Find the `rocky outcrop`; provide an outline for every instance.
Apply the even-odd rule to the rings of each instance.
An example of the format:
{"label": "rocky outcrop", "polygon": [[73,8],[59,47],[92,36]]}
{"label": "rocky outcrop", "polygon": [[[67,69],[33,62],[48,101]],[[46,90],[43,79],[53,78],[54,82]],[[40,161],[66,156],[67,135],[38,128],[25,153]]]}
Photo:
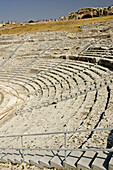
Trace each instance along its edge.
{"label": "rocky outcrop", "polygon": [[73,20],[80,19],[88,18],[97,17],[111,15],[113,15],[113,6],[108,6],[110,7],[103,7],[105,8],[100,7],[94,8],[84,8],[80,9],[77,11],[69,13],[67,16],[63,16],[58,19],[60,20],[68,20],[75,19]]}

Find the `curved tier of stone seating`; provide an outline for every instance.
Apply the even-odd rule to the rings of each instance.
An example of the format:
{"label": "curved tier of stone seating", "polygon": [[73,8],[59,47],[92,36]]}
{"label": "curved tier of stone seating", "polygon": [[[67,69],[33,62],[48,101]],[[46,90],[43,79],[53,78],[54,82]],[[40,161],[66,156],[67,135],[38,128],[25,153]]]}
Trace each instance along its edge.
{"label": "curved tier of stone seating", "polygon": [[[95,77],[99,79],[100,77],[99,78],[100,74],[98,70],[98,72],[94,70],[93,72],[90,67],[90,69],[89,68],[88,70],[88,74],[85,70],[84,73],[84,74],[83,73],[81,78],[80,72],[82,72],[82,70],[80,70],[81,64],[79,68],[79,64],[77,69],[77,66],[72,69],[71,67],[72,70],[68,69],[67,68],[68,68],[66,64],[66,67],[65,65],[66,69],[64,68],[63,70],[62,64],[59,69],[59,65],[56,71],[56,69],[51,69],[53,70],[52,73],[52,75],[54,70],[57,72],[54,72],[54,76],[53,77],[55,76],[55,79],[58,74],[59,83],[61,80],[59,78],[59,74],[61,78],[61,74],[64,74],[62,75],[66,77],[63,77],[63,81],[64,79],[67,83],[68,81],[67,86],[68,84],[68,89],[72,86],[73,86],[76,81],[75,81],[76,80],[72,77],[72,80],[71,79],[70,85],[69,82],[71,78],[71,76],[73,76],[74,73],[76,73],[75,76],[76,74],[76,78],[77,80],[77,76],[82,79],[83,82],[86,86],[86,82],[84,78],[83,77],[85,74],[85,78],[89,78],[88,77],[91,79],[93,79],[88,81],[91,82],[93,80],[94,82],[94,78],[92,77],[92,73],[97,76],[99,77]],[[21,77],[17,78],[19,77],[15,78],[16,79],[12,81],[21,81],[19,82],[25,81],[25,78],[26,80],[26,82],[25,83],[27,87],[27,82],[28,84],[28,85],[33,84],[33,81],[35,82],[36,80],[37,78],[34,77],[33,79],[35,79],[35,81],[31,78],[31,81],[28,77],[28,81],[24,76],[22,79],[22,77],[20,78]],[[78,73],[77,73],[74,71],[72,71],[76,69],[77,70],[78,68]],[[38,78],[38,82],[39,81],[41,80],[41,75],[39,80]],[[48,87],[46,86],[47,88],[47,90],[50,85],[48,85]],[[33,86],[34,91],[36,90]],[[90,75],[89,73],[91,69],[91,71]],[[72,75],[68,73],[70,73],[71,71]],[[36,88],[37,86],[39,84],[36,84]],[[67,76],[68,74],[68,78],[67,80]],[[43,88],[41,84],[40,87],[42,87]],[[74,90],[76,89],[72,87]],[[51,71],[46,72],[48,73]],[[45,79],[43,82],[44,84]],[[80,83],[78,84],[81,84],[81,80]],[[74,82],[73,80],[72,82],[73,78],[74,80]],[[82,86],[83,88],[83,83]],[[23,82],[22,84],[24,84]],[[64,71],[61,71],[62,70]],[[97,73],[99,74],[96,74]],[[63,85],[63,82],[62,83]],[[73,84],[72,83],[73,82]]]}
{"label": "curved tier of stone seating", "polygon": [[[55,38],[59,40],[56,33],[54,36],[54,40],[49,37],[47,32],[45,39],[42,32],[42,37],[40,37],[31,41],[30,38],[17,51],[0,69],[0,80],[4,87],[8,87],[8,94],[1,103],[1,114],[4,118],[4,113],[8,115],[7,108],[12,108],[10,112],[17,115],[13,115],[11,120],[7,118],[9,121],[5,122],[5,125],[0,127],[0,132],[5,135],[14,134],[22,134],[26,133],[28,134],[40,132],[69,131],[79,129],[95,129],[99,127],[113,126],[109,118],[111,118],[113,93],[112,80],[113,80],[112,73],[112,49],[110,46],[111,41],[108,39],[104,42],[100,40],[90,46],[90,42],[86,49],[86,44],[82,42],[85,49],[78,55],[73,55],[69,52],[75,53],[78,52],[79,40],[74,40],[71,47],[70,43],[72,40],[69,35],[65,37],[65,32],[62,36],[66,39],[62,44],[58,44],[43,55],[39,59],[35,56],[41,53],[47,47],[52,45],[51,41],[55,42]],[[80,169],[84,168],[91,169],[89,168],[95,169],[97,165],[100,169],[104,168],[105,169],[112,165],[112,154],[103,152],[74,152],[76,151],[67,152],[67,161],[65,162],[65,156],[64,152],[34,151],[24,151],[24,162],[34,164],[40,168],[47,167],[66,168],[71,169]],[[101,132],[89,132],[85,133],[68,134],[67,138],[67,147],[70,148],[105,148],[108,134],[108,132],[103,133]],[[64,144],[64,139],[63,135],[51,135],[53,136],[24,137],[24,142],[23,146],[26,148],[46,148],[63,148]],[[5,162],[9,161],[13,163],[21,163],[23,160],[22,152],[21,154],[16,151],[4,150],[1,154],[1,162]],[[10,140],[1,139],[0,142],[1,147],[9,147],[14,148],[19,146],[19,139],[8,139]],[[107,162],[107,167],[103,165],[103,160]],[[109,57],[103,56],[106,51]],[[30,43],[32,44],[27,53],[27,50]],[[41,44],[37,46],[37,42],[41,41]],[[38,59],[34,63],[31,62],[36,59]],[[104,50],[100,49],[101,44]],[[104,47],[109,42],[109,46]],[[4,97],[5,92],[2,89]],[[37,38],[40,34],[36,34]],[[9,91],[11,87],[13,91]],[[100,159],[101,156],[104,159]],[[9,67],[6,68],[7,64]],[[35,45],[35,50],[33,49]],[[98,161],[100,162],[98,166]]]}
{"label": "curved tier of stone seating", "polygon": [[[13,81],[17,79],[18,79],[18,81],[22,80],[18,78],[18,77],[13,80]],[[64,111],[64,109],[61,110]],[[75,103],[74,105],[76,106]],[[62,74],[63,74],[63,73],[62,72]],[[80,74],[80,73],[79,72],[79,74]],[[64,75],[65,75],[65,74],[64,73]],[[82,74],[82,76],[83,76],[83,75]],[[97,76],[98,76],[98,75],[97,74]],[[88,81],[88,80],[87,79],[87,81]],[[70,84],[71,84],[71,83],[70,82]],[[87,99],[87,98],[86,97],[86,99]],[[69,101],[68,100],[68,102],[69,102]],[[86,104],[87,106],[87,103]],[[32,105],[31,104],[31,106],[32,106]],[[71,107],[70,106],[70,108],[71,108]],[[48,107],[48,109],[49,109],[49,108]],[[47,111],[47,110],[46,109],[46,111]],[[42,112],[42,111],[41,110],[41,112]]]}
{"label": "curved tier of stone seating", "polygon": [[82,52],[82,56],[90,56],[91,57],[92,56],[98,58],[102,58],[113,59],[112,55],[113,53],[112,43],[112,39],[106,39],[106,41],[102,40],[101,42],[101,40],[95,44],[94,44],[91,46],[86,50]]}
{"label": "curved tier of stone seating", "polygon": [[[74,83],[76,83],[74,79],[74,78],[73,76],[72,79],[72,81],[70,76],[67,80],[67,75],[71,76],[69,73],[70,72],[68,69],[67,72],[61,71],[62,69],[63,68],[59,69],[53,69],[53,71],[49,72],[51,71],[46,72],[49,73],[54,74],[55,77],[55,79],[58,74],[58,78],[57,78],[59,81],[59,82],[63,80],[62,79],[63,79],[64,81],[61,83],[64,85],[66,85],[67,82],[67,87],[66,88],[71,90],[71,85],[72,87],[75,91],[76,84]],[[41,78],[42,80],[41,74],[40,78],[36,79],[38,78],[32,77],[34,78],[30,80],[29,78],[28,81],[28,82],[32,84],[37,81],[37,82],[42,81]],[[85,85],[86,83],[86,82],[84,78],[82,76],[78,75],[79,78],[78,81],[79,79],[78,83],[80,81],[79,85],[80,84],[81,84],[82,80]],[[23,77],[18,77],[14,79],[17,81],[18,79],[18,81],[21,80],[21,82],[24,81],[26,80],[25,79],[28,79],[24,77],[22,78]],[[46,85],[46,88],[49,89],[50,88],[50,84],[48,84],[48,86],[45,84],[44,83],[44,81],[47,79],[43,80],[43,84]],[[59,77],[63,78],[59,79]],[[72,82],[69,83],[70,80]],[[42,88],[43,90],[43,87],[41,84]],[[76,72],[72,72],[71,70],[71,72],[74,73]],[[72,73],[72,76],[74,75]],[[81,81],[79,80],[80,78],[81,80]],[[36,86],[38,85],[37,83]],[[77,77],[77,74],[76,75]],[[63,88],[64,90],[64,87]],[[26,81],[27,82],[27,80]]]}

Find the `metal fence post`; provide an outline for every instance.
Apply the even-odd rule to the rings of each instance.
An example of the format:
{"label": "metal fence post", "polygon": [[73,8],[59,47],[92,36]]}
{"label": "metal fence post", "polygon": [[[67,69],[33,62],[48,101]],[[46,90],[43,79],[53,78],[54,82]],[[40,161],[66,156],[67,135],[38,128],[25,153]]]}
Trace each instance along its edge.
{"label": "metal fence post", "polygon": [[[67,133],[65,131],[64,136],[64,141],[65,153],[65,163],[66,163],[66,159],[67,147]],[[66,164],[65,165],[65,170],[66,168]]]}
{"label": "metal fence post", "polygon": [[24,160],[24,156],[23,143],[23,136],[21,136],[21,142],[22,152],[22,156]]}

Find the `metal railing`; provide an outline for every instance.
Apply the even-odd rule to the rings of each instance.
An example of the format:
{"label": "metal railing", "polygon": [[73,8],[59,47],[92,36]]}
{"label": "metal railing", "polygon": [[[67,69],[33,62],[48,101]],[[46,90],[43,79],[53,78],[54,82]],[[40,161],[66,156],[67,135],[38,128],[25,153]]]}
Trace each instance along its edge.
{"label": "metal railing", "polygon": [[23,41],[22,43],[17,46],[10,54],[6,57],[2,63],[0,63],[0,67],[2,67],[13,55],[24,43]]}
{"label": "metal railing", "polygon": [[[113,130],[113,127],[108,127],[110,128],[105,128],[89,129],[78,130],[72,131],[68,131],[54,132],[44,133],[28,134],[12,135],[4,136],[0,136],[0,139],[11,138],[15,138],[20,137],[21,141],[21,147],[19,148],[13,148],[5,147],[7,148],[0,147],[0,150],[8,150],[6,149],[13,150],[18,150],[22,152],[22,157],[24,160],[24,151],[27,150],[38,150],[36,151],[40,150],[53,151],[64,151],[65,153],[65,161],[66,163],[67,151],[106,151],[113,152],[113,149],[109,149],[93,148],[86,148],[88,149],[78,148],[77,149],[69,148],[67,146],[67,134],[78,133],[85,132],[83,133],[88,132],[103,131]],[[53,148],[25,148],[24,145],[24,137],[42,136],[49,135],[58,135],[60,134],[64,135],[64,148],[57,148],[59,149]]]}
{"label": "metal railing", "polygon": [[78,55],[79,55],[88,49],[91,45],[95,44],[101,40],[100,38],[97,40],[92,40],[80,51]]}
{"label": "metal railing", "polygon": [[9,82],[13,79],[18,75],[28,69],[29,67],[30,66],[36,62],[40,57],[41,56],[46,52],[50,50],[50,49],[54,47],[59,43],[61,42],[58,42],[52,45],[48,48],[43,51],[37,56],[35,57],[36,58],[29,62],[29,63],[19,70],[11,77],[7,80]]}

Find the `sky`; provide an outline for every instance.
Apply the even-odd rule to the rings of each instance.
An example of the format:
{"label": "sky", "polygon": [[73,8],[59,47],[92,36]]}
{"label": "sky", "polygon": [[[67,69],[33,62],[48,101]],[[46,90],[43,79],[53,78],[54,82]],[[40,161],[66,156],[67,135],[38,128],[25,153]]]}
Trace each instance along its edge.
{"label": "sky", "polygon": [[57,19],[61,16],[65,16],[70,12],[76,11],[81,8],[88,7],[106,7],[112,5],[113,5],[113,0],[0,0],[0,22],[14,21],[19,22],[26,22],[30,20],[32,20],[36,21],[39,19],[48,19],[52,18],[53,19]]}

